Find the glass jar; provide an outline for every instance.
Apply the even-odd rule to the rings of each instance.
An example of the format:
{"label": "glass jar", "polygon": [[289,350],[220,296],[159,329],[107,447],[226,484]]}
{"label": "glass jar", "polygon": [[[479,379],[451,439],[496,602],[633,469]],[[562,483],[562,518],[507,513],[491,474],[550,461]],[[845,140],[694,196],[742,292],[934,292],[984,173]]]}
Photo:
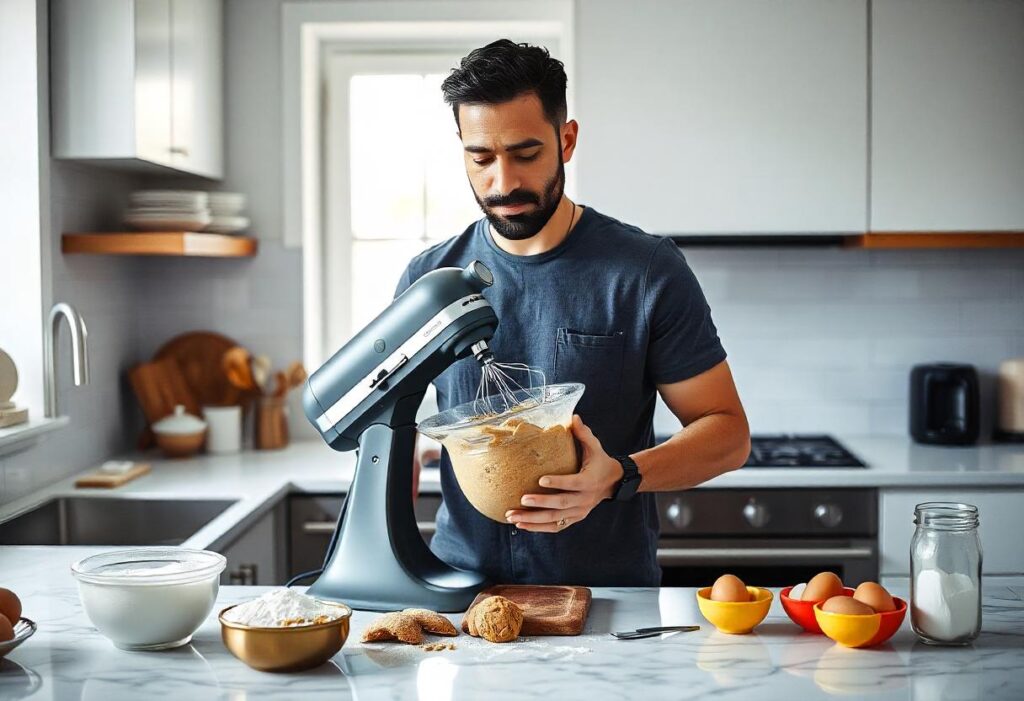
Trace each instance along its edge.
{"label": "glass jar", "polygon": [[939,502],[917,504],[915,511],[916,529],[911,542],[911,619],[913,630],[923,642],[938,645],[967,645],[977,637],[981,628],[981,596],[982,550],[978,532],[979,517],[977,507],[970,504]]}

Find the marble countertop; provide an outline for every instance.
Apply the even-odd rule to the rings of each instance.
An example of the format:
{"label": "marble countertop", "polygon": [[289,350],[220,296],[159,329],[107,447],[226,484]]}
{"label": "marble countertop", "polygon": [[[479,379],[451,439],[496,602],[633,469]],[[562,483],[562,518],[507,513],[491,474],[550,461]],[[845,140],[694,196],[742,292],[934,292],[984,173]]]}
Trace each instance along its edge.
{"label": "marble countertop", "polygon": [[[184,460],[161,459],[154,454],[121,456],[153,463],[153,472],[116,489],[75,489],[73,475],[36,492],[0,506],[0,522],[53,498],[64,496],[97,496],[118,498],[201,499],[228,499],[236,502],[188,539],[183,546],[201,548],[222,548],[290,492],[345,492],[351,482],[355,466],[355,452],[338,453],[319,440],[297,441],[282,451],[249,451],[232,455],[204,455]],[[870,487],[875,488],[1024,487],[1024,445],[987,445],[964,448],[949,448],[918,445],[902,437],[840,436],[836,437],[870,467],[863,469],[832,469],[752,468],[729,472],[705,483],[698,488],[733,488]],[[420,493],[440,492],[438,469],[424,469],[420,483]]]}
{"label": "marble countertop", "polygon": [[[624,698],[663,699],[824,699],[839,696],[876,699],[946,699],[994,701],[1024,697],[1024,578],[986,579],[982,634],[973,645],[961,648],[933,648],[917,641],[907,620],[891,641],[875,649],[854,650],[838,647],[822,636],[804,634],[787,619],[776,598],[768,618],[751,635],[735,636],[715,632],[699,615],[693,589],[594,589],[593,606],[583,636],[523,639],[515,644],[495,645],[460,634],[454,651],[428,653],[416,647],[387,643],[360,645],[359,635],[375,613],[355,612],[351,636],[340,653],[322,667],[300,674],[279,675],[256,672],[231,656],[221,643],[219,625],[213,613],[186,646],[169,652],[121,652],[92,628],[82,609],[68,566],[72,561],[102,549],[72,547],[0,547],[0,582],[22,595],[26,615],[37,622],[40,631],[0,663],[0,699],[99,699],[172,698],[176,699],[317,698],[372,700],[377,699],[588,699]],[[608,632],[650,625],[701,623],[702,630],[637,641],[617,641]],[[260,595],[266,588],[223,587],[215,609]],[[906,598],[905,587],[893,586],[893,593]]]}

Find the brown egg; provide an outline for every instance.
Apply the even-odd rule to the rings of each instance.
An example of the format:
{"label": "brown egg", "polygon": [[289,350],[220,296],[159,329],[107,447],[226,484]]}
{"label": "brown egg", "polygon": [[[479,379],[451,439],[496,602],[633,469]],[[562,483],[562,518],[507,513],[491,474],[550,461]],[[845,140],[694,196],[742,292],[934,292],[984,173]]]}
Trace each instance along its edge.
{"label": "brown egg", "polygon": [[884,612],[895,611],[897,607],[892,597],[885,588],[874,582],[869,581],[861,584],[856,588],[853,598],[870,607],[877,612]]}
{"label": "brown egg", "polygon": [[13,626],[9,620],[4,616],[0,614],[0,642],[4,642],[14,638],[14,631]]}
{"label": "brown egg", "polygon": [[20,600],[14,592],[8,589],[0,588],[0,615],[3,615],[12,625],[20,619],[22,612],[22,605]]}
{"label": "brown egg", "polygon": [[823,572],[814,576],[807,584],[801,596],[801,601],[819,602],[824,601],[832,597],[842,595],[843,593],[843,585],[839,577],[831,572]]}
{"label": "brown egg", "polygon": [[876,613],[873,609],[865,604],[850,597],[845,595],[838,595],[830,598],[820,605],[823,611],[840,614],[853,615],[870,615]]}
{"label": "brown egg", "polygon": [[743,582],[736,575],[726,574],[718,578],[715,582],[710,593],[710,599],[714,601],[731,602],[746,602],[750,601],[750,596]]}

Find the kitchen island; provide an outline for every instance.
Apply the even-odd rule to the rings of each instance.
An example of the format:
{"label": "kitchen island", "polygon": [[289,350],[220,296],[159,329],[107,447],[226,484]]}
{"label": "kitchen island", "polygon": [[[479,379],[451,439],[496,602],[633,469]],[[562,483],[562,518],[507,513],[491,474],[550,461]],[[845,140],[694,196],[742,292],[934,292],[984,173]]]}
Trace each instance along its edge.
{"label": "kitchen island", "polygon": [[[693,589],[596,588],[586,631],[579,637],[532,638],[498,646],[460,634],[454,651],[432,652],[395,643],[360,644],[359,635],[375,613],[356,611],[349,640],[338,655],[322,667],[300,674],[278,675],[254,671],[233,657],[222,644],[215,612],[228,605],[260,595],[266,587],[223,587],[215,610],[195,635],[191,644],[170,652],[120,652],[89,625],[68,568],[71,562],[107,548],[77,547],[0,547],[0,583],[17,591],[24,600],[25,615],[39,623],[39,631],[0,664],[0,698],[116,700],[142,698],[420,699],[541,698],[558,700],[623,698],[662,699],[822,699],[837,696],[877,699],[1022,699],[1024,690],[1024,578],[986,578],[983,633],[973,645],[961,648],[935,648],[916,641],[908,619],[895,637],[879,648],[855,650],[838,647],[822,636],[805,634],[787,619],[776,597],[768,618],[751,635],[735,636],[717,633],[699,615]],[[699,623],[702,630],[637,641],[617,641],[607,633],[644,626]],[[892,593],[907,598],[905,584]]]}

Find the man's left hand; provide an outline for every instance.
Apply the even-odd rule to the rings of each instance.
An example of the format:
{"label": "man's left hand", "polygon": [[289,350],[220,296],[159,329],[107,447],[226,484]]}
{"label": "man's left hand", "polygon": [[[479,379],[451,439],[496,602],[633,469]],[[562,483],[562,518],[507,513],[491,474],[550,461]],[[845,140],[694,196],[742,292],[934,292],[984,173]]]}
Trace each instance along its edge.
{"label": "man's left hand", "polygon": [[584,424],[578,415],[574,415],[571,427],[574,435],[582,446],[582,464],[578,473],[567,475],[549,475],[541,477],[539,481],[541,487],[562,490],[553,494],[527,494],[522,497],[523,506],[531,508],[523,510],[517,509],[506,512],[506,519],[523,531],[556,533],[584,519],[602,501],[612,496],[616,486],[623,476],[621,463],[606,453],[591,429]]}

